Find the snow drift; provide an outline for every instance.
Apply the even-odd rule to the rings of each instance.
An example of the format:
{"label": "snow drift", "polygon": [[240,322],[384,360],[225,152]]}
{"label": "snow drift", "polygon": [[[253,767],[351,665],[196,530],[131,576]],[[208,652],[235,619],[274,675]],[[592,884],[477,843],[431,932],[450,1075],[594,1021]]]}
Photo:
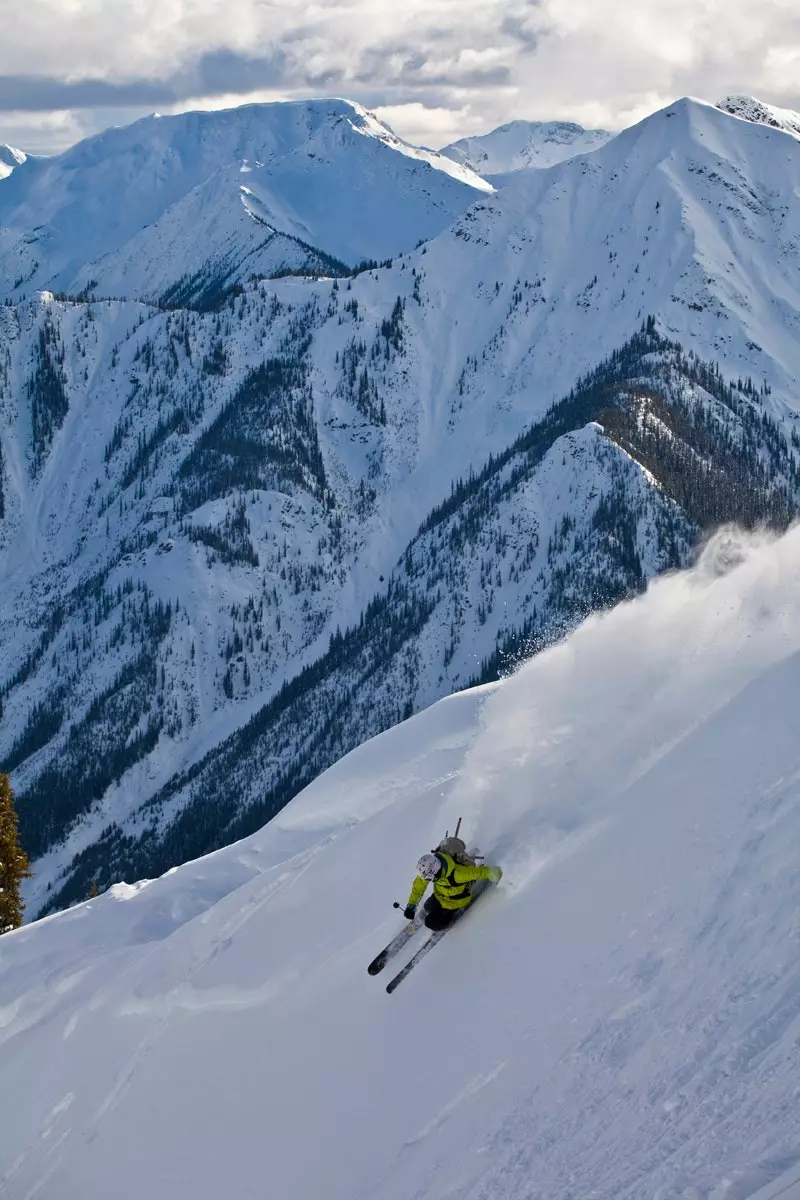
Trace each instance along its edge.
{"label": "snow drift", "polygon": [[[500,685],[454,696],[357,750],[316,781],[258,835],[146,884],[116,886],[107,894],[0,940],[0,1029],[4,1092],[15,1097],[0,1128],[0,1196],[44,1200],[186,1196],[330,1200],[479,1200],[563,1196],[601,1200],[742,1200],[785,1175],[787,1190],[800,1159],[796,1120],[800,1071],[800,872],[800,756],[796,717],[800,680],[800,529],[775,542],[719,533],[691,572],[658,580],[644,597],[597,618]],[[504,881],[389,999],[365,965],[397,927],[390,901],[405,898],[416,856],[463,813],[467,832],[506,867]]]}

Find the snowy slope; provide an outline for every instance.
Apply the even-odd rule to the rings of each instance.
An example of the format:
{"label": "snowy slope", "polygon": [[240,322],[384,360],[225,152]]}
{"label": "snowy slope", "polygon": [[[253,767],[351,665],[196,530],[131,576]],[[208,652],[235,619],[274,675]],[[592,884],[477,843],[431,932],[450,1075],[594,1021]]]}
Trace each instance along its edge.
{"label": "snowy slope", "polygon": [[767,104],[753,97],[744,95],[730,95],[721,100],[717,106],[724,111],[753,122],[765,124],[800,137],[800,113],[786,109]]}
{"label": "snowy slope", "polygon": [[[256,836],[145,885],[126,886],[0,940],[0,1004],[4,1083],[16,1098],[0,1127],[0,1196],[48,1200],[186,1196],[208,1200],[232,1189],[239,1198],[370,1200],[590,1197],[602,1200],[728,1200],[789,1194],[798,1166],[796,1116],[800,1018],[797,957],[800,761],[795,718],[800,680],[800,531],[761,546],[725,534],[712,541],[695,571],[656,582],[645,597],[585,626],[501,685],[452,697],[357,751],[330,770]],[[398,925],[390,903],[406,894],[416,857],[459,816],[487,854],[505,866],[504,881],[389,999],[365,965]]]}
{"label": "snowy slope", "polygon": [[309,246],[353,267],[365,259],[385,259],[435,235],[491,184],[436,153],[409,146],[360,106],[346,101],[332,100],[244,106],[233,110],[152,117],[90,138],[53,159],[30,159],[0,188],[0,278],[3,294],[30,295],[37,288],[130,297],[159,295],[200,272],[235,279],[304,267],[309,257]]}
{"label": "snowy slope", "polygon": [[612,134],[603,130],[589,130],[570,122],[538,122],[517,120],[503,125],[487,134],[463,138],[443,148],[440,153],[486,177],[504,176],[520,170],[549,167],[570,157],[595,150],[612,138]]}
{"label": "snowy slope", "polygon": [[[511,461],[456,513],[417,537],[458,481],[481,475],[489,455],[501,456],[608,355],[618,355],[649,314],[723,380],[745,382],[729,401],[711,398],[683,366],[674,389],[716,426],[721,413],[742,411],[759,434],[735,469],[792,477],[776,450],[794,456],[800,370],[797,191],[800,173],[796,139],[692,101],[681,101],[587,156],[552,167],[486,198],[425,247],[351,280],[289,278],[251,283],[210,311],[163,311],[132,302],[75,303],[44,298],[0,310],[0,551],[5,585],[0,601],[0,662],[4,709],[1,752],[30,808],[46,809],[34,845],[54,849],[38,880],[56,882],[74,853],[88,849],[115,820],[126,838],[141,834],[151,800],[168,792],[167,817],[187,795],[186,773],[266,710],[282,686],[328,654],[337,634],[352,629],[352,659],[326,675],[329,723],[320,724],[310,699],[271,725],[278,749],[262,738],[247,781],[227,771],[224,783],[245,795],[273,769],[281,773],[283,800],[301,785],[297,769],[321,768],[364,736],[475,677],[500,644],[535,618],[541,628],[642,585],[654,570],[683,561],[696,515],[674,515],[675,498],[658,467],[597,433],[602,403],[554,433],[546,462]],[[227,813],[192,823],[215,837],[240,815],[235,796]],[[358,632],[370,611],[381,616],[365,645],[358,647]],[[746,429],[734,421],[726,431],[732,445],[744,447]],[[759,519],[765,510],[728,510],[726,518]],[[120,867],[109,853],[101,877]],[[347,730],[344,745],[327,732]]]}

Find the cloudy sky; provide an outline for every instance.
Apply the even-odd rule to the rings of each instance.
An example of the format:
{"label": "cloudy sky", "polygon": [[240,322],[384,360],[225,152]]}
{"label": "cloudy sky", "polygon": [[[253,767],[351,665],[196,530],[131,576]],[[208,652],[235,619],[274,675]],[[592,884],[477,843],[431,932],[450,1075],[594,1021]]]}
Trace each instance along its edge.
{"label": "cloudy sky", "polygon": [[800,108],[800,2],[794,0],[519,0],[0,0],[0,140],[33,152],[54,152],[110,124],[123,124],[147,113],[229,106],[249,101],[335,95],[358,99],[410,140],[439,146],[467,133],[486,131],[513,118],[568,118],[589,126],[619,128],[687,93],[713,101],[730,92],[747,92],[785,107]]}

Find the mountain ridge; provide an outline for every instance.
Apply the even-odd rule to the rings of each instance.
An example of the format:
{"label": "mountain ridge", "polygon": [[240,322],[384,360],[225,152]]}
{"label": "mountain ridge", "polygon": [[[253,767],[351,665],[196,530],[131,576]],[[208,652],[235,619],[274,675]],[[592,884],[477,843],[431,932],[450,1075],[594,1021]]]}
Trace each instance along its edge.
{"label": "mountain ridge", "polygon": [[358,104],[345,101],[308,101],[244,106],[238,109],[152,117],[93,136],[52,159],[28,159],[0,187],[0,279],[4,295],[18,299],[36,289],[158,300],[202,268],[236,284],[251,275],[315,269],[321,273],[344,273],[365,259],[386,259],[435,234],[478,193],[491,191],[491,185],[436,153],[411,147]]}

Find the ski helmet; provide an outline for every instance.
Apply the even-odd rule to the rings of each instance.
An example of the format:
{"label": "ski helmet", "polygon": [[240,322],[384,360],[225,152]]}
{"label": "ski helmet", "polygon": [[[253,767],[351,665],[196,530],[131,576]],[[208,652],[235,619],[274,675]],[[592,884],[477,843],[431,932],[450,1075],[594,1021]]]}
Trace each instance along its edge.
{"label": "ski helmet", "polygon": [[432,881],[437,877],[441,870],[441,863],[434,853],[427,853],[422,855],[417,864],[417,872],[420,877],[428,881]]}

